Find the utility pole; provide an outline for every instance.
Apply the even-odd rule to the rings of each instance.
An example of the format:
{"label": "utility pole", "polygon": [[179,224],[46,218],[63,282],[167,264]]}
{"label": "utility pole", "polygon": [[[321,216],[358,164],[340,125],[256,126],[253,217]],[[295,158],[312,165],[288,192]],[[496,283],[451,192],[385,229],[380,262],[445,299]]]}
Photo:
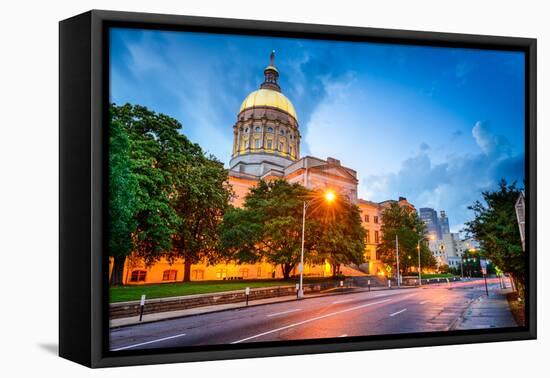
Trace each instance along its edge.
{"label": "utility pole", "polygon": [[417,244],[418,254],[418,272],[419,286],[421,286],[422,285],[421,280],[421,261],[420,244],[420,239]]}
{"label": "utility pole", "polygon": [[304,263],[304,259],[305,225],[305,219],[306,215],[307,203],[305,200],[303,203],[303,208],[302,231],[301,252],[301,256],[299,270],[300,274],[299,283],[299,289],[297,295],[298,298],[300,299],[304,297],[303,286],[303,277]]}
{"label": "utility pole", "polygon": [[399,260],[399,252],[398,239],[398,235],[396,232],[396,237],[395,241],[396,245],[396,256],[397,274],[397,286],[400,287],[400,279]]}

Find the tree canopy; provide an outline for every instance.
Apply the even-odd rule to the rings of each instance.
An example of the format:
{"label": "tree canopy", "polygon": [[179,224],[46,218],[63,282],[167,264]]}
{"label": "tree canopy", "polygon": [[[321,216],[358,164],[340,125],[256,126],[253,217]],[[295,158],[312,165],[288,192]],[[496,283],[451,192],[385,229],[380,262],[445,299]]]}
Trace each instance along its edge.
{"label": "tree canopy", "polygon": [[220,229],[220,248],[225,252],[227,257],[241,263],[246,262],[251,263],[264,260],[281,267],[284,277],[288,278],[300,260],[302,235],[302,219],[305,201],[307,204],[305,230],[305,261],[319,263],[325,259],[335,266],[350,263],[362,263],[364,251],[364,235],[357,207],[340,198],[331,205],[324,203],[321,195],[298,184],[291,184],[284,180],[269,181],[262,181],[250,191],[246,198],[242,209],[232,209],[226,213]]}
{"label": "tree canopy", "polygon": [[465,230],[479,241],[484,257],[489,259],[501,270],[511,274],[518,288],[521,292],[525,284],[526,255],[522,250],[520,235],[515,212],[515,203],[522,190],[517,187],[515,182],[508,184],[505,180],[501,180],[498,189],[494,191],[486,191],[482,192],[483,201],[476,201],[469,208],[475,213],[475,218],[466,224]]}
{"label": "tree canopy", "polygon": [[401,206],[397,203],[391,203],[382,213],[381,241],[377,248],[377,254],[382,262],[392,267],[394,272],[397,264],[396,255],[396,237],[397,235],[399,250],[399,265],[401,273],[408,271],[412,267],[418,267],[418,246],[420,246],[420,260],[422,268],[432,268],[436,266],[436,261],[425,242],[426,240],[426,228],[424,222],[420,219],[415,211],[406,207]]}
{"label": "tree canopy", "polygon": [[[126,258],[131,252],[143,259],[147,265],[157,262],[162,256],[172,260],[178,257],[183,257],[187,265],[205,256],[216,245],[215,230],[221,221],[231,193],[226,184],[228,174],[221,163],[205,155],[199,145],[191,142],[180,132],[182,127],[178,121],[168,116],[150,111],[146,107],[127,104],[120,107],[113,104],[110,108],[109,184],[110,190],[110,253],[114,258],[113,272],[121,272]],[[121,274],[112,274],[112,284],[122,284]]]}

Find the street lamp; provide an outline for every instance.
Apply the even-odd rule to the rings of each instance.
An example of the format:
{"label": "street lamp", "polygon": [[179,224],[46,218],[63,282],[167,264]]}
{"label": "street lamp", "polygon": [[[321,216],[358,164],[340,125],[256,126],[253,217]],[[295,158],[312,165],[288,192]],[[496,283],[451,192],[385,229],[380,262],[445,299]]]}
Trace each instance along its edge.
{"label": "street lamp", "polygon": [[[303,285],[304,258],[305,233],[305,224],[306,212],[308,207],[312,200],[303,202],[303,208],[302,231],[301,254],[300,264],[299,268],[300,274],[299,288],[297,298],[304,298]],[[324,194],[324,198],[327,203],[330,204],[335,200],[336,196],[335,192],[331,190],[326,190]]]}
{"label": "street lamp", "polygon": [[435,236],[434,235],[430,235],[428,238],[424,237],[418,240],[417,244],[418,258],[418,270],[419,286],[421,286],[422,285],[421,280],[421,255],[420,242],[426,240],[435,240]]}

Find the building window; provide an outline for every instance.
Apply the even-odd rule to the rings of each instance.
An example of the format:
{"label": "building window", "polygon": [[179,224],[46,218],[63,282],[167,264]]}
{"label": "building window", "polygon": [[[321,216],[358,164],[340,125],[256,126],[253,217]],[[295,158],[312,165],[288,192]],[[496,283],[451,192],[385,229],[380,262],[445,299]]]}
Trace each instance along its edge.
{"label": "building window", "polygon": [[367,224],[370,220],[369,215],[365,215],[364,218],[364,220]]}
{"label": "building window", "polygon": [[240,277],[247,278],[248,278],[248,271],[250,271],[246,268],[241,268],[240,270],[239,268]]}
{"label": "building window", "polygon": [[268,139],[267,142],[267,147],[268,149],[272,149],[273,145],[273,143],[271,139]]}
{"label": "building window", "polygon": [[258,149],[260,148],[260,141],[259,139],[255,139],[255,148]]}
{"label": "building window", "polygon": [[377,224],[379,223],[378,218],[378,216],[374,216],[373,219],[374,223]]}
{"label": "building window", "polygon": [[370,243],[370,231],[368,230],[366,230],[365,237],[366,243]]}
{"label": "building window", "polygon": [[285,130],[283,129],[281,129],[280,132],[281,135],[285,135]]}
{"label": "building window", "polygon": [[260,127],[256,127],[255,130],[255,132],[259,133],[261,131]]}
{"label": "building window", "polygon": [[245,133],[248,133],[249,129],[247,128],[245,128]]}
{"label": "building window", "polygon": [[227,270],[225,269],[218,269],[216,272],[216,278],[221,279],[223,279],[227,277]]}
{"label": "building window", "polygon": [[130,281],[133,282],[145,282],[146,276],[146,271],[144,270],[134,270],[136,271],[132,271]]}
{"label": "building window", "polygon": [[379,243],[379,231],[375,231],[374,234],[375,243]]}
{"label": "building window", "polygon": [[163,281],[171,281],[176,280],[177,274],[177,270],[165,270],[163,273]]}
{"label": "building window", "polygon": [[268,127],[267,131],[271,133],[275,132],[273,131],[275,130],[271,127]]}
{"label": "building window", "polygon": [[282,141],[279,145],[279,151],[284,152],[284,144]]}
{"label": "building window", "polygon": [[204,270],[193,270],[191,275],[193,280],[203,280],[204,278]]}

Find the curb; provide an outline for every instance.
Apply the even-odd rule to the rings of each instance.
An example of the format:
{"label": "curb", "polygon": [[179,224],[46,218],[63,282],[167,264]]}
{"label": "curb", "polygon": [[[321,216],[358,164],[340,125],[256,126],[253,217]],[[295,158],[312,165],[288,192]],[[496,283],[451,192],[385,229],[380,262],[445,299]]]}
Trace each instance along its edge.
{"label": "curb", "polygon": [[[208,311],[202,313],[183,315],[175,315],[171,317],[169,316],[163,319],[145,320],[134,324],[130,324],[115,326],[109,326],[109,330],[113,330],[123,328],[136,326],[144,324],[152,323],[175,319],[192,317],[197,316],[228,311],[245,309],[255,307],[273,304],[284,303],[300,301],[294,297],[291,299],[283,300],[275,302],[267,303],[260,303],[245,305],[239,307],[220,309],[216,310]],[[305,300],[323,297],[337,296],[338,295],[352,294],[364,292],[369,292],[365,289],[349,292],[332,293],[321,295],[316,295],[302,298],[301,300]],[[376,290],[371,291],[388,291],[406,289],[413,289],[420,288],[417,286],[409,286],[405,287],[397,288],[388,289],[388,288]]]}

